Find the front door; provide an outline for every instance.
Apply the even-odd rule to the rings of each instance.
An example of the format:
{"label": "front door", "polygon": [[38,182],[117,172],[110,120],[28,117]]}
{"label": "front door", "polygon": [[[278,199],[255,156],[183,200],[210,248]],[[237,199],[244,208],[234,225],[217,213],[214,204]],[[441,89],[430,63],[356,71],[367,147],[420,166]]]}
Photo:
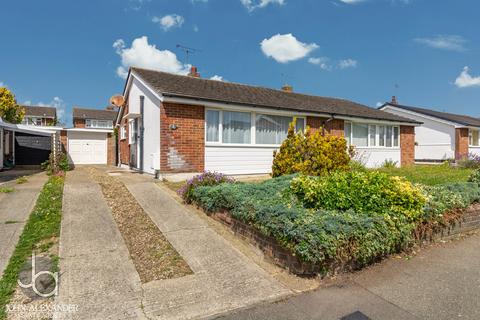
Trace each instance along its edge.
{"label": "front door", "polygon": [[137,138],[138,132],[138,119],[132,119],[130,123],[130,133],[131,137],[130,152],[130,159],[129,164],[131,168],[138,168],[137,154],[137,150],[138,136]]}

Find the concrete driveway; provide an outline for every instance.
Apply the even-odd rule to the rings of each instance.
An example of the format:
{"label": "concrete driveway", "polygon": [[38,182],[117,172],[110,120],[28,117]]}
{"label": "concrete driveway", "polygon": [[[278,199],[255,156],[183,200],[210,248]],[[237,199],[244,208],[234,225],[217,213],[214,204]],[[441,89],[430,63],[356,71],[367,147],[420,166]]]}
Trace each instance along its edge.
{"label": "concrete driveway", "polygon": [[[371,319],[430,319],[434,320],[467,319],[480,319],[480,233],[465,238],[427,248],[411,259],[401,259],[393,258],[347,277],[334,281],[329,285],[312,292],[299,295],[284,301],[272,304],[265,304],[233,314],[223,316],[221,319],[306,319],[338,319],[359,311]],[[367,319],[351,317],[347,319]]]}
{"label": "concrete driveway", "polygon": [[26,183],[22,184],[10,183],[2,184],[1,187],[11,187],[15,190],[10,193],[0,193],[0,274],[2,274],[17,243],[26,221],[34,207],[37,198],[40,191],[47,180],[47,176],[43,173],[39,173],[28,177]]}
{"label": "concrete driveway", "polygon": [[60,261],[61,279],[57,303],[77,305],[79,310],[72,314],[57,313],[54,319],[195,319],[214,315],[266,301],[271,301],[287,296],[292,292],[250,260],[214,231],[195,214],[176,202],[169,194],[158,187],[150,176],[128,173],[116,173],[162,233],[188,264],[194,273],[183,277],[165,280],[157,280],[142,284],[131,259],[128,250],[102,194],[100,187],[89,175],[84,167],[67,173],[64,192],[63,215],[60,242]]}

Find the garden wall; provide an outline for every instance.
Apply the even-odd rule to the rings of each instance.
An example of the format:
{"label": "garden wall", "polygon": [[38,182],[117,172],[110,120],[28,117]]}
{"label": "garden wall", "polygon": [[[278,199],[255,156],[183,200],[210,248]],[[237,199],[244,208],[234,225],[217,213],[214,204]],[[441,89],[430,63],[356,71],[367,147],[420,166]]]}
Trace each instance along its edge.
{"label": "garden wall", "polygon": [[[232,217],[227,213],[213,213],[211,217],[227,226],[238,236],[260,249],[264,254],[265,258],[297,275],[311,275],[319,273],[323,266],[303,262],[289,251],[281,246],[275,238],[266,236],[253,227]],[[465,210],[461,220],[447,227],[443,227],[421,241],[420,245],[443,239],[448,239],[460,234],[475,230],[480,228],[480,204],[474,204]],[[353,268],[351,266],[343,265],[345,266],[332,266],[331,270],[337,270],[341,271]]]}

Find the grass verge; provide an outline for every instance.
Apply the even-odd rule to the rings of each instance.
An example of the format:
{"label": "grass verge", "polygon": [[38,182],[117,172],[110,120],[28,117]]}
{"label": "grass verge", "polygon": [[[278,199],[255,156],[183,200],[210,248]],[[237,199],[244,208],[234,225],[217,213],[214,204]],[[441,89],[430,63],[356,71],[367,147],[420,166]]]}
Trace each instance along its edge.
{"label": "grass verge", "polygon": [[60,232],[62,201],[64,178],[57,176],[51,176],[41,191],[34,208],[25,226],[18,243],[0,280],[0,319],[6,319],[6,307],[17,286],[17,279],[22,266],[31,254],[37,244],[47,238],[58,237]]}
{"label": "grass verge", "polygon": [[413,183],[419,183],[427,185],[434,185],[461,182],[466,182],[469,176],[475,170],[471,169],[457,168],[442,164],[443,165],[418,165],[399,168],[382,168],[377,170],[384,172],[392,176],[401,176]]}
{"label": "grass verge", "polygon": [[10,193],[14,191],[14,189],[10,187],[1,187],[0,189],[0,193]]}

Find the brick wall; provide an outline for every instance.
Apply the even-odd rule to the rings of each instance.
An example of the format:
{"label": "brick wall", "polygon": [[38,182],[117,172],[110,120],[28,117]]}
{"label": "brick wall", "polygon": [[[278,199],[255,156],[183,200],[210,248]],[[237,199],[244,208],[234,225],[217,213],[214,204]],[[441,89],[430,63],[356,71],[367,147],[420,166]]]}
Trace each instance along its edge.
{"label": "brick wall", "polygon": [[60,133],[60,141],[62,145],[63,152],[67,152],[68,151],[68,147],[67,132],[66,130],[61,130]]}
{"label": "brick wall", "polygon": [[400,126],[400,137],[401,159],[401,166],[413,165],[415,161],[415,127],[411,126]]}
{"label": "brick wall", "polygon": [[455,158],[456,160],[460,160],[465,158],[468,157],[469,147],[469,132],[468,128],[458,128],[456,129],[455,130],[455,138],[456,142],[455,147]]}
{"label": "brick wall", "polygon": [[338,119],[329,120],[329,122],[327,118],[308,116],[306,120],[307,124],[310,128],[312,133],[320,131],[324,128],[326,133],[331,134],[335,136],[344,137],[344,120]]}
{"label": "brick wall", "polygon": [[112,133],[108,133],[107,136],[107,164],[110,165],[116,165],[116,152],[115,135]]}
{"label": "brick wall", "polygon": [[[204,117],[204,107],[202,106],[163,103],[160,107],[160,138],[161,144],[160,153],[160,164],[162,172],[200,172],[204,170],[204,161],[205,147],[204,130],[205,126]],[[170,125],[176,125],[176,130],[172,129]]]}
{"label": "brick wall", "polygon": [[73,122],[74,128],[85,128],[85,119],[74,119]]}
{"label": "brick wall", "polygon": [[[118,142],[119,146],[120,158],[119,160],[121,164],[129,165],[129,160],[130,148],[128,142],[129,132],[128,119],[122,119],[120,122],[120,127],[125,125],[126,133],[126,139],[121,139],[120,133],[120,129],[119,127]],[[128,113],[128,103],[127,103],[124,110],[123,115],[129,114]]]}

